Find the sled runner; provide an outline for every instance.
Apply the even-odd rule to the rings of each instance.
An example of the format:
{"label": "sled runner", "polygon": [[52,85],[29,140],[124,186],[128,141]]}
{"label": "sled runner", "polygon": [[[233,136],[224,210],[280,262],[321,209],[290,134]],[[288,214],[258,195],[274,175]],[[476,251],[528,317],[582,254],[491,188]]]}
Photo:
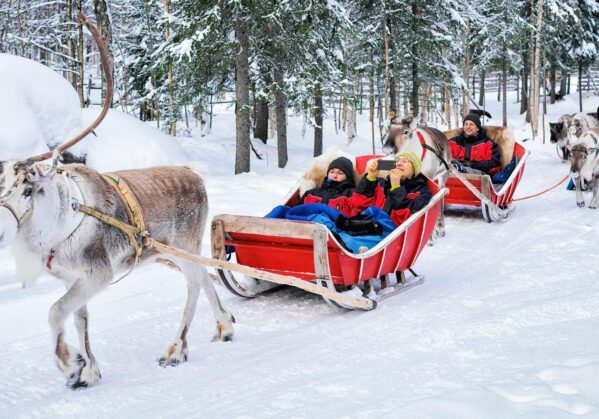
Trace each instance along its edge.
{"label": "sled runner", "polygon": [[[515,167],[504,184],[493,184],[491,177],[487,175],[467,174],[452,170],[446,184],[450,191],[445,198],[445,204],[454,204],[481,207],[483,218],[488,222],[494,222],[507,217],[513,208],[510,207],[514,193],[523,175],[526,160],[530,152],[522,145],[511,138],[506,128],[491,126],[486,127],[489,136],[499,145],[501,155],[502,169],[511,164]],[[445,132],[445,136],[449,139],[460,133],[460,128]]]}
{"label": "sled runner", "polygon": [[[433,181],[428,182],[433,197],[426,207],[412,215],[402,224],[375,246],[363,253],[355,254],[345,249],[331,232],[323,225],[311,222],[222,214],[214,217],[212,223],[212,257],[223,262],[233,257],[236,263],[230,265],[233,269],[216,269],[219,280],[233,294],[248,298],[254,297],[281,284],[296,286],[320,295],[329,303],[344,308],[374,309],[377,301],[421,283],[424,278],[414,274],[411,268],[432,234],[444,195],[448,192],[446,188],[440,189]],[[284,202],[288,206],[295,206],[300,200],[299,188],[295,187]],[[295,279],[295,281],[272,281],[263,277],[264,272]],[[366,162],[371,156],[363,156],[357,159],[356,168],[361,174],[364,170]],[[238,275],[239,265],[254,270],[257,275]],[[415,275],[408,279],[404,273],[409,270]],[[258,279],[258,275],[267,280]]]}

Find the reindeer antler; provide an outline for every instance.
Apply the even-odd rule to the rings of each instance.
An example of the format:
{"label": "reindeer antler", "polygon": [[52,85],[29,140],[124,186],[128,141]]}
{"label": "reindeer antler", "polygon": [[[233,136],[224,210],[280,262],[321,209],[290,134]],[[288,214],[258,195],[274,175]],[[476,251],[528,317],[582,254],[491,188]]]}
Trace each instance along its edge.
{"label": "reindeer antler", "polygon": [[54,150],[30,158],[26,161],[33,162],[42,161],[52,157],[56,153],[61,153],[78,142],[89,134],[101,123],[111,106],[113,94],[113,78],[108,50],[108,46],[99,31],[84,14],[80,12],[78,16],[92,34],[99,48],[102,68],[105,75],[107,88],[106,92],[105,101],[101,113],[91,125],[80,133]]}

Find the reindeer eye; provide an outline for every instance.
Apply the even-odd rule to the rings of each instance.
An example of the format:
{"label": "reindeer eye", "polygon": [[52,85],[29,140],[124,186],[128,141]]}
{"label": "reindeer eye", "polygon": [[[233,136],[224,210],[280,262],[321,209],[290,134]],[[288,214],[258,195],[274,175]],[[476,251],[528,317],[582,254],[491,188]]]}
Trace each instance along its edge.
{"label": "reindeer eye", "polygon": [[30,188],[26,188],[23,193],[23,196],[28,197],[32,196],[33,188],[29,187]]}

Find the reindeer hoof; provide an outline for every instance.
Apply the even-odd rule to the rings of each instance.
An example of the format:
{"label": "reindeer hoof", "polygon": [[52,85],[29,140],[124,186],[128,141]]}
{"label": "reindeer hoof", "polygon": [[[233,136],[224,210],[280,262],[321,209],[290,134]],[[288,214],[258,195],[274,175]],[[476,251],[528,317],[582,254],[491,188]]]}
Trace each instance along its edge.
{"label": "reindeer hoof", "polygon": [[590,204],[588,208],[591,209],[597,209],[597,204]]}
{"label": "reindeer hoof", "polygon": [[95,362],[87,362],[80,354],[75,358],[80,368],[73,372],[69,377],[66,384],[67,387],[74,390],[87,388],[96,384],[101,378],[101,373]]}
{"label": "reindeer hoof", "polygon": [[223,321],[217,321],[216,332],[212,339],[212,342],[219,341],[227,342],[232,340],[234,332],[233,324],[235,323],[235,319],[233,315],[229,314],[228,319]]}
{"label": "reindeer hoof", "polygon": [[212,339],[212,342],[216,342],[220,341],[224,342],[228,342],[233,340],[233,332],[220,336],[216,334],[215,334]]}
{"label": "reindeer hoof", "polygon": [[161,357],[158,361],[159,365],[160,366],[164,368],[171,366],[174,367],[179,365],[182,363],[187,361],[187,354],[183,355],[182,359],[174,358]]}
{"label": "reindeer hoof", "polygon": [[585,206],[585,202],[583,201],[581,202],[577,202],[577,206],[581,208]]}
{"label": "reindeer hoof", "polygon": [[186,341],[180,339],[176,339],[167,349],[164,355],[160,358],[159,358],[158,362],[161,367],[173,366],[177,366],[187,361],[188,359],[188,352],[187,345]]}
{"label": "reindeer hoof", "polygon": [[73,380],[69,379],[66,384],[67,387],[73,390],[84,389],[89,387],[90,385],[86,381],[82,381],[79,377],[74,377]]}

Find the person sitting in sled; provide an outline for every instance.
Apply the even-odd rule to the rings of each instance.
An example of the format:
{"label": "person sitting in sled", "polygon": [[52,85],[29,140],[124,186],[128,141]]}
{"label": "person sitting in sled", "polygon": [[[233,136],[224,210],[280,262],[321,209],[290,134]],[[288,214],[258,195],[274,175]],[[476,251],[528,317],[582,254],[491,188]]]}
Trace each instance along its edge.
{"label": "person sitting in sled", "polygon": [[471,113],[463,119],[463,128],[462,133],[448,140],[451,150],[453,166],[460,172],[465,173],[487,174],[491,176],[501,171],[500,151],[499,147],[488,135],[485,129],[482,127],[479,115]]}
{"label": "person sitting in sled", "polygon": [[412,151],[400,151],[395,157],[395,168],[390,171],[386,179],[378,178],[378,159],[372,159],[367,163],[366,172],[360,181],[352,199],[352,207],[357,208],[363,208],[367,206],[376,206],[389,214],[393,222],[397,226],[404,222],[411,214],[425,207],[431,199],[432,195],[428,187],[428,180],[420,173],[421,161]]}
{"label": "person sitting in sled", "polygon": [[324,180],[322,186],[308,190],[301,196],[299,204],[307,204],[318,203],[325,204],[338,210],[345,215],[349,216],[351,212],[351,197],[356,188],[355,184],[353,163],[347,157],[338,157],[329,164],[327,171],[327,176]]}

